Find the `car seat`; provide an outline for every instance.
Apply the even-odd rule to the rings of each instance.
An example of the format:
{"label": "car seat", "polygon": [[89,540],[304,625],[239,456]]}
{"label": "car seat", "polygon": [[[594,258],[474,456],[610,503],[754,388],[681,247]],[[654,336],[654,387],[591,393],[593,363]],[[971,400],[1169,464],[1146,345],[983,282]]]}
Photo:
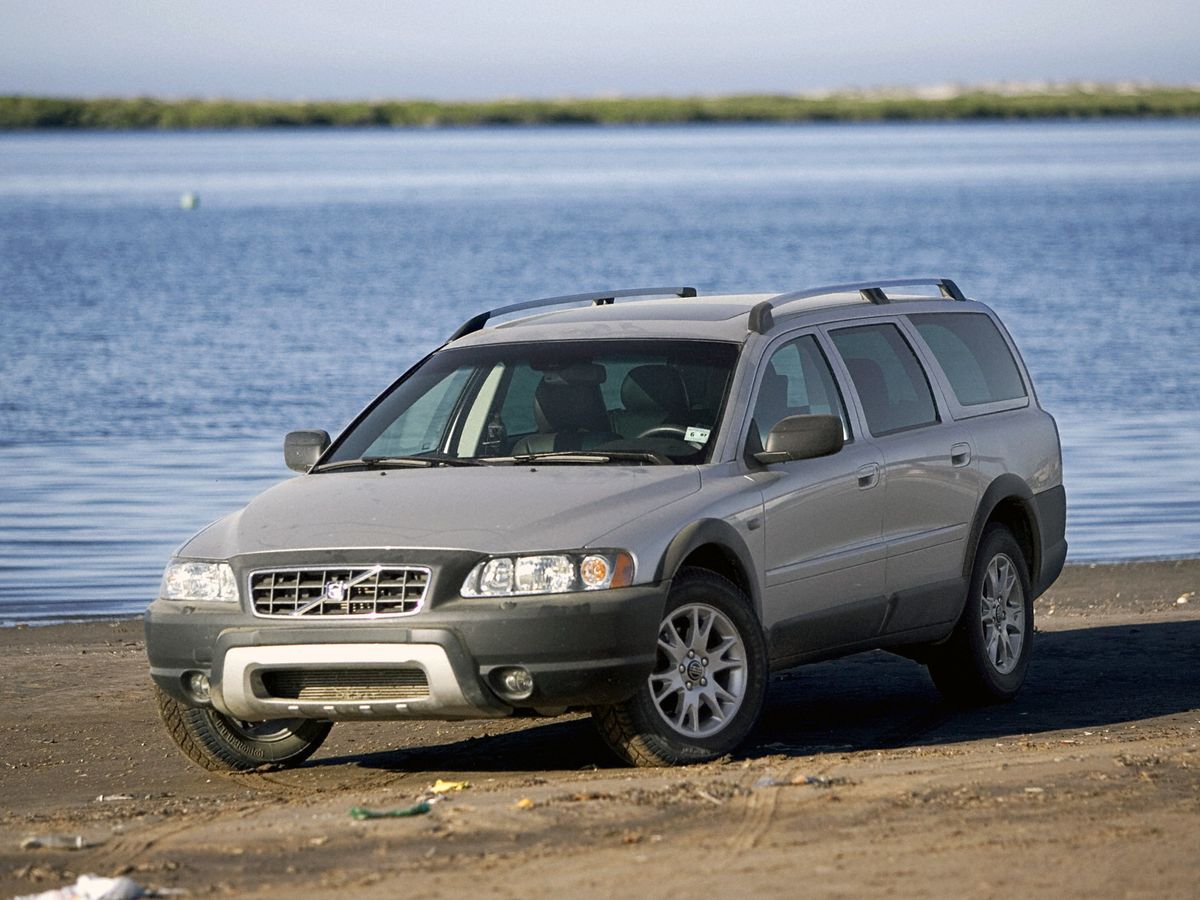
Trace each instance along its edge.
{"label": "car seat", "polygon": [[657,426],[668,424],[686,427],[690,418],[686,388],[678,370],[668,365],[648,364],[635,367],[628,372],[622,383],[620,394],[623,408],[612,411],[613,429],[626,439],[636,438],[644,432]]}
{"label": "car seat", "polygon": [[601,444],[620,439],[619,435],[611,431],[607,412],[598,383],[584,383],[567,381],[554,373],[547,373],[535,391],[533,399],[533,413],[539,429],[537,433],[520,438],[513,447],[513,456],[533,453],[592,449]]}

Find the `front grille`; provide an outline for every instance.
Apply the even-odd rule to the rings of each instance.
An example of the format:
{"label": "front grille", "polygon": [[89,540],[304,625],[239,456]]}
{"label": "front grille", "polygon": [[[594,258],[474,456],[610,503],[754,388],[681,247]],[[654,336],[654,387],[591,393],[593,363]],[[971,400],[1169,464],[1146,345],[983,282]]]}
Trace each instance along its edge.
{"label": "front grille", "polygon": [[297,670],[272,670],[263,673],[263,684],[270,697],[313,702],[336,702],[393,700],[406,701],[429,697],[428,682],[424,671],[417,668],[401,669]]}
{"label": "front grille", "polygon": [[299,568],[251,572],[249,580],[252,608],[256,615],[273,617],[326,616],[390,616],[409,615],[420,610],[429,584],[430,570],[423,567],[358,566],[333,568]]}

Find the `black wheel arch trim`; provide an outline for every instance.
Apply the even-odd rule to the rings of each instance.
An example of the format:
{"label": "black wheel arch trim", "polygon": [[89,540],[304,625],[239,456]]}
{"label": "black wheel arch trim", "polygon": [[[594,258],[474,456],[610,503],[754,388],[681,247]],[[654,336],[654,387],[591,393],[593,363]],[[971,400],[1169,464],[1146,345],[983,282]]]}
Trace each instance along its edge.
{"label": "black wheel arch trim", "polygon": [[741,570],[742,576],[738,583],[739,588],[744,588],[751,601],[755,615],[761,617],[761,586],[753,558],[743,538],[734,527],[727,522],[719,519],[701,519],[686,526],[677,533],[660,559],[654,581],[659,582],[674,578],[685,560],[696,550],[707,545],[715,546],[731,557],[730,561]]}
{"label": "black wheel arch trim", "polygon": [[984,529],[993,514],[1002,503],[1013,500],[1024,514],[1030,530],[1030,548],[1032,557],[1028,562],[1028,574],[1031,585],[1040,585],[1045,546],[1038,507],[1034,493],[1023,479],[1011,473],[1005,473],[994,479],[985,491],[978,505],[966,544],[962,571],[963,577],[970,577]]}

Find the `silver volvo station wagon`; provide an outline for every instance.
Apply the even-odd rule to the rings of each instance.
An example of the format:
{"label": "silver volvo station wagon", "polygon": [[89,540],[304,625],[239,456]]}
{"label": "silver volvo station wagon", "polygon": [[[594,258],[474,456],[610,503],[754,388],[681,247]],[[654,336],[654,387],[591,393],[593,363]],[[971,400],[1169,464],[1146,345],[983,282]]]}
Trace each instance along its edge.
{"label": "silver volvo station wagon", "polygon": [[185,755],[206,769],[226,770],[295,765],[314,753],[337,720],[488,718],[590,709],[605,741],[629,764],[658,765],[706,761],[734,750],[756,724],[772,671],[880,647],[924,663],[944,696],[962,704],[1012,699],[1025,678],[1033,641],[1033,601],[1056,579],[1065,561],[1065,497],[1057,425],[1041,407],[1016,347],[995,313],[944,278],[859,282],[779,294],[704,296],[687,287],[628,289],[526,301],[479,314],[391,385],[334,441],[323,431],[293,431],[285,440],[286,464],[300,473],[200,532],[177,551],[145,616],[148,656],[163,721]]}

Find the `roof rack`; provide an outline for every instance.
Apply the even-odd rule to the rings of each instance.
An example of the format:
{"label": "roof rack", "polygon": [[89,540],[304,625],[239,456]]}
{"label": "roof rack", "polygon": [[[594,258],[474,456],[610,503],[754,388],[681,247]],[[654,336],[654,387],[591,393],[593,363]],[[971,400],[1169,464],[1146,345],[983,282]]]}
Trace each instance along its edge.
{"label": "roof rack", "polygon": [[617,298],[625,297],[674,295],[683,298],[697,297],[697,290],[693,287],[669,286],[671,287],[646,287],[565,295],[524,301],[500,307],[481,313],[464,322],[447,341],[448,343],[481,329],[489,319],[501,315],[524,310],[589,301],[596,306],[609,305]]}
{"label": "roof rack", "polygon": [[764,335],[774,324],[773,310],[776,306],[798,300],[832,294],[858,291],[865,302],[880,305],[892,302],[884,289],[889,288],[915,286],[936,286],[943,298],[958,301],[966,301],[966,297],[952,280],[945,278],[911,278],[849,283],[823,286],[780,294],[758,304],[750,310],[748,322],[749,329]]}

